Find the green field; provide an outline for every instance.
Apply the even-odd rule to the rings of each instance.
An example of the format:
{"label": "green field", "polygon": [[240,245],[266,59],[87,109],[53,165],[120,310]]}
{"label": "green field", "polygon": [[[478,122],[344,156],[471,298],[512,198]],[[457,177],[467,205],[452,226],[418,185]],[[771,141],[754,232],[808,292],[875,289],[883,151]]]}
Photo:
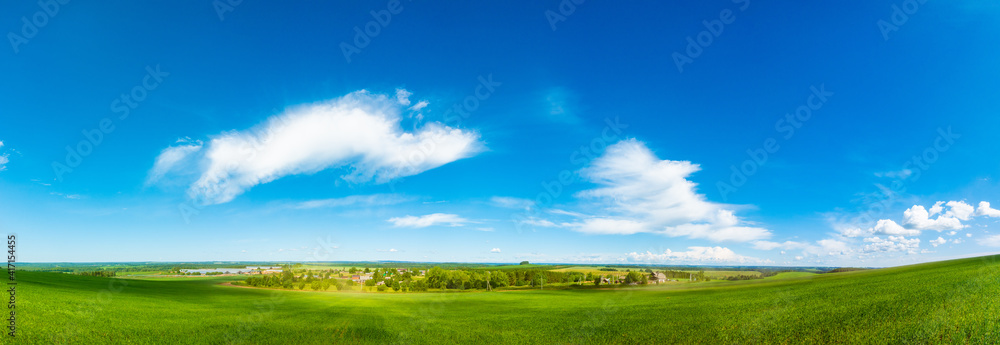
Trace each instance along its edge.
{"label": "green field", "polygon": [[406,344],[481,343],[510,344],[561,343],[584,344],[611,343],[945,343],[1000,344],[1000,257],[993,256],[882,269],[829,274],[787,273],[761,280],[698,283],[623,289],[578,289],[445,293],[355,293],[284,291],[223,286],[222,282],[238,279],[232,277],[186,278],[155,280],[99,278],[56,273],[18,272],[18,335],[15,342],[5,337],[4,344],[79,344],[83,343],[136,344],[321,344],[338,343]]}

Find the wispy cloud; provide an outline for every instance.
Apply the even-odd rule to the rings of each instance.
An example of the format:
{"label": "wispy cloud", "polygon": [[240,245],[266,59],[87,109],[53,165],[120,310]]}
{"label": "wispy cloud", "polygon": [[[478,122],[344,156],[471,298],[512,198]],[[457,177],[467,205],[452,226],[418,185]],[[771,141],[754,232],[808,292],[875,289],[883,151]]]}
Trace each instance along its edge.
{"label": "wispy cloud", "polygon": [[978,240],[977,241],[979,245],[990,247],[1000,247],[1000,234],[996,235],[993,235],[982,238]]}
{"label": "wispy cloud", "polygon": [[495,196],[490,199],[490,203],[495,206],[499,207],[515,209],[526,209],[534,206],[535,202],[531,200],[519,198],[499,196]]}
{"label": "wispy cloud", "polygon": [[626,255],[627,261],[649,263],[727,263],[750,264],[760,264],[771,263],[771,260],[766,260],[737,254],[729,248],[715,246],[717,247],[688,247],[686,251],[673,251],[668,249],[662,253],[653,253],[648,251],[644,253],[640,253],[634,252]]}
{"label": "wispy cloud", "polygon": [[372,195],[355,195],[339,198],[335,198],[305,201],[297,203],[292,207],[299,209],[330,208],[354,206],[385,206],[398,204],[416,200],[416,198],[397,194],[374,194]]}
{"label": "wispy cloud", "polygon": [[190,155],[202,149],[203,145],[202,141],[192,141],[187,138],[178,139],[179,145],[173,146],[163,149],[156,159],[153,166],[148,175],[146,183],[148,185],[155,183],[161,179],[162,177],[175,168]]}
{"label": "wispy cloud", "polygon": [[[2,171],[6,170],[6,164],[9,163],[9,155],[7,154],[0,154],[0,171]],[[4,145],[4,141],[0,141],[0,149],[2,149]]]}
{"label": "wispy cloud", "polygon": [[401,126],[401,108],[410,102],[400,91],[394,96],[375,94],[361,90],[330,101],[291,108],[248,130],[223,132],[213,137],[203,145],[185,145],[164,149],[149,176],[154,182],[187,158],[198,162],[191,165],[199,177],[189,186],[188,195],[206,204],[226,203],[256,185],[270,182],[288,175],[311,174],[328,169],[344,168],[348,171],[341,179],[357,183],[367,182],[384,183],[400,177],[411,176],[481,152],[485,148],[476,132],[449,127],[439,122],[428,123],[409,132]]}
{"label": "wispy cloud", "polygon": [[570,90],[562,87],[555,87],[547,91],[545,95],[544,102],[547,107],[547,114],[549,119],[556,122],[569,123],[576,123],[580,121],[577,115],[579,102],[576,94]]}
{"label": "wispy cloud", "polygon": [[453,227],[463,226],[471,221],[454,214],[435,213],[422,216],[412,216],[408,215],[403,217],[396,217],[386,220],[391,223],[396,227],[401,227],[422,228],[439,225],[443,225]]}
{"label": "wispy cloud", "polygon": [[59,196],[68,199],[72,199],[76,200],[82,198],[82,196],[78,194],[67,194],[56,192],[50,192],[50,195]]}
{"label": "wispy cloud", "polygon": [[605,153],[579,172],[582,176],[601,187],[579,192],[575,195],[584,205],[582,211],[564,214],[589,214],[565,225],[576,231],[591,234],[623,234],[650,233],[715,241],[748,241],[764,239],[772,236],[769,230],[751,225],[739,219],[727,205],[707,201],[705,196],[696,192],[696,184],[686,178],[701,168],[697,165],[687,161],[660,160],[644,143],[630,139],[609,146]]}

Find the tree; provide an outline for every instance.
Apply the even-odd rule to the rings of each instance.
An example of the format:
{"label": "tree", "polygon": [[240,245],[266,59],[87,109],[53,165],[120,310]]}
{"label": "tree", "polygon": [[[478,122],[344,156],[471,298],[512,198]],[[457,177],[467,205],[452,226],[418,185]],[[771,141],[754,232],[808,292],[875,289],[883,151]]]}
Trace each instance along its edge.
{"label": "tree", "polygon": [[520,265],[528,265],[530,264],[529,261],[524,261],[520,262]]}
{"label": "tree", "polygon": [[325,291],[329,289],[331,285],[331,284],[329,280],[323,280],[319,283],[321,283],[321,289]]}
{"label": "tree", "polygon": [[298,289],[300,290],[304,290],[305,286],[306,286],[306,282],[304,281],[300,281],[298,285]]}
{"label": "tree", "polygon": [[364,270],[364,273],[371,273],[371,272],[370,268],[366,267]]}
{"label": "tree", "polygon": [[315,291],[317,291],[321,289],[322,287],[322,282],[318,280],[314,280],[310,285],[311,289]]}
{"label": "tree", "polygon": [[352,267],[347,271],[351,274],[357,273],[357,268],[353,267]]}
{"label": "tree", "polygon": [[596,275],[593,280],[593,282],[595,286],[599,286],[601,284],[602,280],[602,276],[600,275]]}

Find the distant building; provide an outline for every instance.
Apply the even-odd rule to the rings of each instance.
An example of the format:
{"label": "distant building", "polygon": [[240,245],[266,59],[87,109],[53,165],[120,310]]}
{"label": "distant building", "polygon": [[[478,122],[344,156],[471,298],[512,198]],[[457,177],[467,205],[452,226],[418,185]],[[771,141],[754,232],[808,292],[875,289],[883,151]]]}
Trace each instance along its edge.
{"label": "distant building", "polygon": [[652,279],[648,282],[657,284],[666,282],[667,280],[665,274],[661,272],[657,272],[650,276],[654,279]]}

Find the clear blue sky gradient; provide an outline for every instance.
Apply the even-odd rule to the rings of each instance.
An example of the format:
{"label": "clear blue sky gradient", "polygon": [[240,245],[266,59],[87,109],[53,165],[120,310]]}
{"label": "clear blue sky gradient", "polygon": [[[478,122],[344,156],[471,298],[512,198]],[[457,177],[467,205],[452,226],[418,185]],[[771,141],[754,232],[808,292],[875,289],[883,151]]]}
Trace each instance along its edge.
{"label": "clear blue sky gradient", "polygon": [[[838,227],[871,208],[865,198],[898,179],[890,173],[912,168],[893,202],[872,217],[902,224],[903,212],[916,204],[929,208],[937,201],[1000,202],[1000,83],[1000,6],[986,1],[926,2],[914,10],[905,1],[805,2],[785,3],[714,1],[613,3],[540,1],[438,3],[406,0],[368,44],[346,59],[341,43],[354,44],[356,30],[373,21],[371,12],[387,10],[386,1],[277,3],[246,1],[221,11],[211,2],[67,2],[51,16],[34,1],[0,4],[0,26],[9,44],[0,46],[0,156],[8,157],[0,174],[0,231],[19,234],[20,261],[392,260],[498,262],[630,262],[630,253],[686,252],[691,247],[722,247],[746,258],[777,265],[894,265],[1000,251],[988,238],[998,233],[997,218],[974,217],[955,235],[925,229],[916,252],[861,253],[867,241],[842,236]],[[489,77],[502,84],[457,126],[479,134],[486,151],[389,183],[344,181],[344,167],[288,176],[253,187],[229,202],[195,207],[197,213],[184,217],[177,205],[192,204],[183,183],[145,184],[157,155],[180,138],[206,141],[227,131],[244,130],[297,105],[334,99],[361,89],[392,96],[399,87],[412,92],[411,100],[428,100],[423,122],[445,121],[445,112],[475,93],[480,77]],[[520,210],[497,206],[494,196],[534,200],[563,170],[576,174],[595,158],[573,154],[600,137],[608,119],[628,125],[615,140],[634,138],[662,160],[688,161],[701,167],[688,177],[707,201],[728,205],[745,223],[771,231],[766,241],[808,243],[831,239],[846,243],[851,254],[806,253],[800,248],[764,250],[750,241],[721,241],[651,233],[595,235],[563,227],[516,226],[510,218]],[[57,173],[53,167],[106,118],[114,126],[72,172]],[[721,193],[718,182],[732,183],[732,173],[770,138],[778,147],[733,191]],[[397,202],[302,209],[293,206],[309,200],[392,194]],[[451,213],[467,220],[462,226],[395,227],[389,218]],[[832,93],[790,137],[785,116],[808,103],[815,87]],[[578,178],[555,197],[549,209],[584,210],[576,193],[596,186]],[[922,154],[948,129],[960,136],[923,169],[903,165]],[[145,96],[123,120],[121,95],[132,93],[157,66],[162,75],[146,79]],[[702,32],[704,47],[688,47]],[[703,263],[679,258],[665,263]],[[935,246],[930,243],[941,236],[949,242]],[[678,69],[678,54],[690,60]],[[850,225],[867,229],[873,222]]]}

